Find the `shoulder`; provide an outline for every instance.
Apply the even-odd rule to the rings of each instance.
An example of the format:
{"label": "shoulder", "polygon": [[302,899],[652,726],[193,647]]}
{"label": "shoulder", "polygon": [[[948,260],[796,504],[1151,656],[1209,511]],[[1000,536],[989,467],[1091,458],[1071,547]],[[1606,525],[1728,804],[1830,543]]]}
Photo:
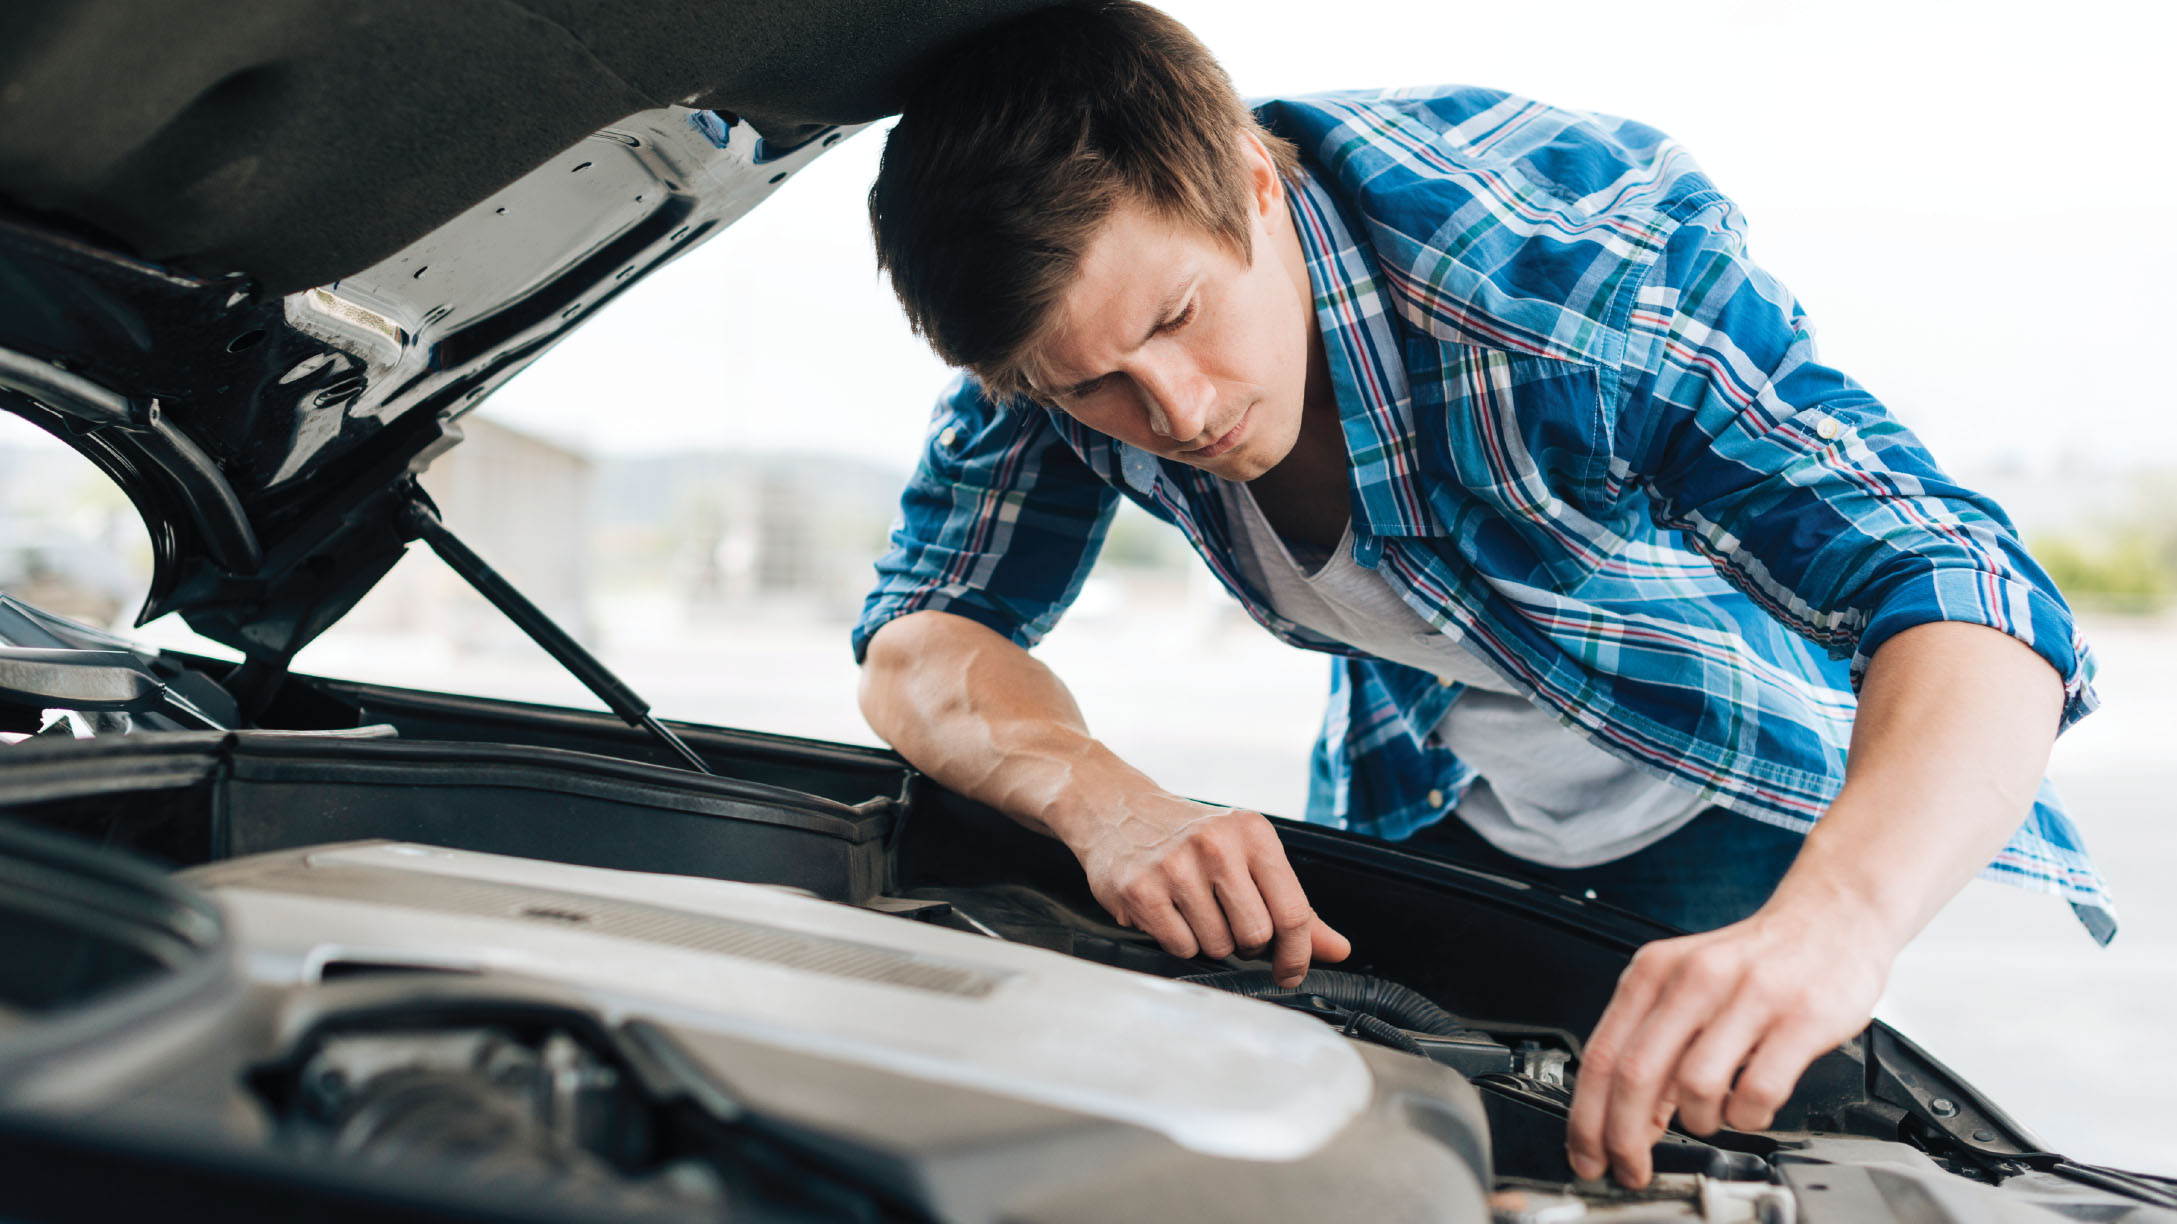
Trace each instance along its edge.
{"label": "shoulder", "polygon": [[1351,212],[1379,258],[1394,308],[1405,323],[1443,340],[1525,350],[1540,356],[1614,364],[1621,347],[1628,285],[1642,276],[1682,219],[1723,198],[1685,147],[1654,127],[1614,116],[1547,105],[1503,90],[1450,85],[1271,99],[1257,109],[1269,127],[1295,142],[1321,182]]}
{"label": "shoulder", "polygon": [[1655,127],[1604,113],[1553,106],[1503,90],[1461,85],[1437,85],[1368,91],[1348,91],[1268,100],[1257,108],[1267,124],[1300,145],[1304,153],[1341,182],[1358,186],[1386,177],[1394,185],[1456,180],[1484,195],[1510,199],[1528,192],[1535,207],[1595,214],[1669,208],[1686,196],[1715,190],[1683,146]]}

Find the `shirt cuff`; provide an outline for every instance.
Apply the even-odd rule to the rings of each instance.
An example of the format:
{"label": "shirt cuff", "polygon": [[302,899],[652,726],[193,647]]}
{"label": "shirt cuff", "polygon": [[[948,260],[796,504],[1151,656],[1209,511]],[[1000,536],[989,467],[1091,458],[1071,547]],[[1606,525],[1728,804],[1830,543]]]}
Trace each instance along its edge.
{"label": "shirt cuff", "polygon": [[940,592],[930,592],[919,596],[885,602],[866,611],[852,631],[851,637],[854,660],[858,666],[864,663],[871,638],[884,624],[915,612],[930,610],[942,611],[977,622],[1007,638],[1024,649],[1032,648],[1041,637],[1017,618],[972,600],[955,598]]}
{"label": "shirt cuff", "polygon": [[2100,704],[2093,686],[2094,660],[2067,605],[2048,589],[2015,575],[1975,569],[1943,568],[1925,572],[1881,601],[1859,638],[1850,665],[1851,686],[1858,693],[1871,658],[1888,639],[1915,625],[1938,622],[1958,622],[1989,626],[2022,642],[2047,661],[2063,681],[2064,707],[2058,730],[2067,729]]}

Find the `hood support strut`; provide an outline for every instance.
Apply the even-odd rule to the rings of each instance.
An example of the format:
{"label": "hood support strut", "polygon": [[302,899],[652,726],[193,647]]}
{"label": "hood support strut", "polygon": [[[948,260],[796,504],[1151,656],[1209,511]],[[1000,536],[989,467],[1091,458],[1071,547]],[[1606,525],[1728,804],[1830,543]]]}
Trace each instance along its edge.
{"label": "hood support strut", "polygon": [[402,513],[405,526],[468,584],[487,599],[629,725],[644,730],[692,768],[702,774],[713,774],[707,763],[678,736],[651,714],[647,703],[472,550],[452,534],[419,489],[411,488]]}

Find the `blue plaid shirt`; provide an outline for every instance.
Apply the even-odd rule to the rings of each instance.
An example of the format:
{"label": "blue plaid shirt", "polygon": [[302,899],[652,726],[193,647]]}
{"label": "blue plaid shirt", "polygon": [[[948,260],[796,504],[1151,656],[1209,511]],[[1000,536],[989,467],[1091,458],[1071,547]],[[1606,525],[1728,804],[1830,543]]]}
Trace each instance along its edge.
{"label": "blue plaid shirt", "polygon": [[[1743,217],[1675,142],[1646,126],[1468,87],[1272,100],[1257,113],[1301,149],[1306,167],[1290,193],[1349,451],[1354,553],[1428,621],[1477,652],[1521,693],[1602,748],[1746,816],[1804,833],[1842,784],[1857,683],[1873,653],[1898,631],[1933,620],[1987,624],[2029,645],[2064,677],[2066,726],[2093,708],[2092,664],[2066,604],[1993,502],[1955,483],[1875,397],[1817,357],[1811,328],[1790,292],[1745,257]],[[1032,648],[1081,589],[1121,495],[1179,529],[1253,618],[1286,643],[1335,655],[1307,819],[1396,840],[1446,816],[1476,774],[1430,733],[1464,689],[1318,636],[1277,615],[1239,573],[1215,477],[1089,431],[1055,409],[1025,401],[994,405],[969,378],[944,397],[853,640],[857,658],[883,622],[923,608],[962,614]],[[2075,828],[2045,785],[2031,814],[1983,875],[2066,897],[2097,940],[2114,935],[2114,908]]]}

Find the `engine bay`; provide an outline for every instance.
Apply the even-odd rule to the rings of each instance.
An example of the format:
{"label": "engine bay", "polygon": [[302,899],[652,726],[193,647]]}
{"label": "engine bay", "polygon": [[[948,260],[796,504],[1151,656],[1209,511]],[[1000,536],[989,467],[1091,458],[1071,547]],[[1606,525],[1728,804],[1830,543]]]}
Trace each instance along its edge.
{"label": "engine bay", "polygon": [[[1136,1218],[1722,1221],[1973,1218],[1991,1206],[2077,1206],[2079,1182],[2029,1167],[2033,1198],[1922,1144],[1819,1131],[1669,1137],[1655,1150],[1657,1177],[1641,1192],[1574,1178],[1563,1160],[1564,1119],[1578,1075],[1579,1034],[1557,1025],[1454,1014],[1420,992],[1376,974],[1317,969],[1297,988],[1279,988],[1260,963],[1178,961],[1145,937],[1025,883],[920,885],[841,904],[800,887],[626,871],[387,840],[313,845],[213,861],[168,877],[116,869],[44,833],[7,828],[7,849],[167,897],[164,921],[196,932],[150,982],[197,981],[146,1006],[144,970],[86,987],[107,1000],[46,1000],[63,1036],[26,1059],[20,1038],[57,1029],[26,1007],[0,1047],[0,1098],[10,1112],[140,1131],[190,1120],[197,1140],[446,1202],[581,1218],[1087,1221]],[[1910,1215],[1900,1205],[1925,1200],[1948,1214]]]}
{"label": "engine bay", "polygon": [[867,749],[682,724],[675,733],[712,771],[680,769],[656,736],[609,715],[289,676],[249,728],[136,725],[38,734],[0,748],[0,937],[0,1182],[23,1219],[100,1219],[157,1209],[176,1195],[321,1218],[874,1220],[1359,1219],[1477,1221],[2177,1220],[2177,1198],[2162,1180],[2081,1165],[2049,1151],[1941,1064],[1881,1023],[1815,1062],[1768,1132],[1664,1136],[1645,1190],[1574,1179],[1562,1149],[1582,1044],[1633,949],[1665,931],[1623,912],[1337,830],[1287,823],[1280,833],[1312,900],[1354,940],[1354,960],[1280,989],[1259,960],[1180,960],[1102,913],[1065,849]]}

